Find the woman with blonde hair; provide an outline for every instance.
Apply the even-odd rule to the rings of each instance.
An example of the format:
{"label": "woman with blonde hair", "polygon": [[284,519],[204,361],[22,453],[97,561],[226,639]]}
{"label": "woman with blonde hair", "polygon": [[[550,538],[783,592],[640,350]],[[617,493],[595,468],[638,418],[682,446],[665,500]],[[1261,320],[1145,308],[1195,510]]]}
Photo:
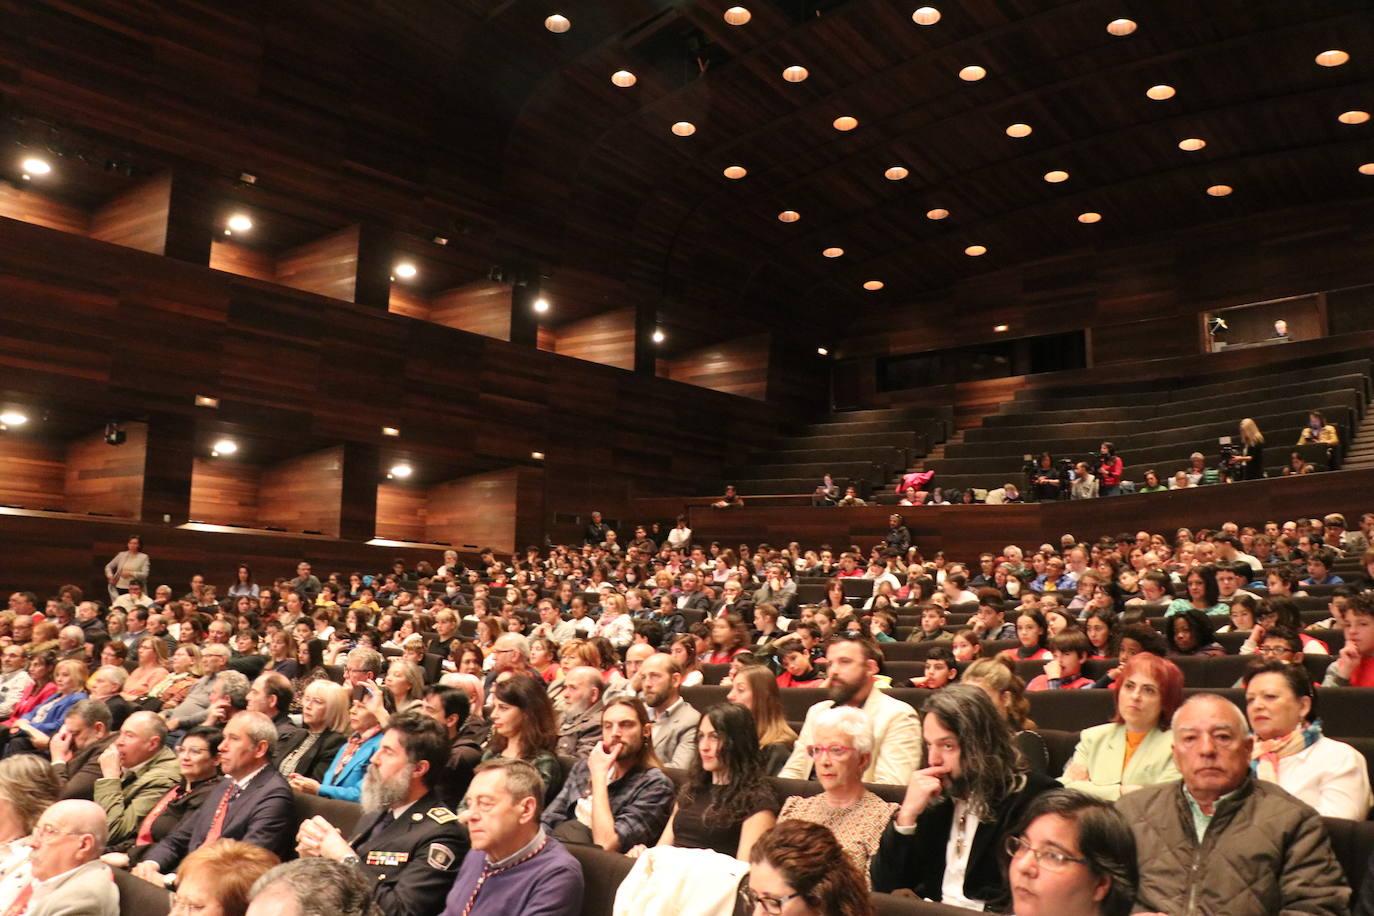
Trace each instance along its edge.
{"label": "woman with blonde hair", "polygon": [[1252,480],[1264,478],[1263,448],[1264,444],[1264,436],[1253,419],[1246,417],[1239,422],[1239,435],[1241,446],[1239,453],[1230,459],[1228,464],[1232,471],[1232,477],[1236,480]]}
{"label": "woman with blonde hair", "polygon": [[172,672],[148,692],[147,697],[148,701],[156,701],[156,709],[172,709],[181,703],[192,688],[204,675],[199,647],[188,643],[178,647],[171,657]]}
{"label": "woman with blonde hair", "polygon": [[169,654],[166,641],[157,636],[148,634],[138,640],[136,650],[137,666],[130,674],[121,696],[132,704],[145,699],[150,691],[169,676],[168,666]]}
{"label": "woman with blonde hair", "polygon": [[742,668],[734,678],[726,700],[749,709],[754,716],[765,775],[774,776],[782,769],[791,754],[797,738],[796,732],[788,725],[781,704],[779,687],[771,670],[765,666],[756,664]]}
{"label": "woman with blonde hair", "polygon": [[969,665],[960,678],[960,684],[980,687],[989,696],[1008,724],[1014,738],[1014,743],[1021,752],[1031,770],[1041,774],[1047,774],[1049,761],[1047,747],[1043,738],[1034,730],[1036,725],[1029,715],[1030,704],[1026,694],[1026,683],[1017,675],[1010,659],[1000,656],[978,660]]}
{"label": "woman with blonde hair", "polygon": [[424,689],[423,669],[411,662],[398,658],[391,661],[384,679],[384,686],[390,693],[395,704],[395,709],[397,714],[416,708],[422,703]]}
{"label": "woman with blonde hair", "polygon": [[33,755],[21,755],[0,760],[0,912],[7,912],[18,895],[30,882],[30,858],[33,849],[27,840],[42,813],[60,798],[61,787],[53,769],[46,759]]}

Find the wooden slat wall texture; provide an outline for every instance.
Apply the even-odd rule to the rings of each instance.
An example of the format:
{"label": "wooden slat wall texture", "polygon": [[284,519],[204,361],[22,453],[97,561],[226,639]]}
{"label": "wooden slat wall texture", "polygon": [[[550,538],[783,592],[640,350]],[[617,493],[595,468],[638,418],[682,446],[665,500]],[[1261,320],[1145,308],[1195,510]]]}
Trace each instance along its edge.
{"label": "wooden slat wall texture", "polygon": [[634,367],[634,331],[635,313],[632,307],[607,312],[559,326],[554,329],[555,344],[554,349],[558,354],[631,371]]}
{"label": "wooden slat wall texture", "polygon": [[0,437],[0,504],[35,509],[64,509],[66,502],[66,449],[64,445],[38,441],[15,434]]}
{"label": "wooden slat wall texture", "polygon": [[111,200],[94,211],[89,221],[89,233],[91,238],[114,243],[154,254],[163,254],[166,249],[168,221],[171,201],[172,177],[170,172],[148,180]]}
{"label": "wooden slat wall texture", "polygon": [[447,327],[509,342],[511,334],[511,312],[512,286],[482,281],[438,293],[430,299],[428,320]]}
{"label": "wooden slat wall texture", "polygon": [[241,463],[210,458],[194,458],[190,504],[190,519],[210,524],[250,526],[259,526],[259,492],[262,474],[258,468]]}
{"label": "wooden slat wall texture", "polygon": [[340,498],[343,476],[343,447],[339,446],[289,460],[263,470],[260,483],[258,520],[261,525],[283,528],[291,532],[314,531],[335,537],[339,536],[341,503]]}
{"label": "wooden slat wall texture", "polygon": [[90,215],[80,208],[59,202],[46,195],[0,182],[0,217],[22,221],[78,235],[86,235],[89,229]]}
{"label": "wooden slat wall texture", "polygon": [[105,443],[103,430],[97,430],[68,444],[65,457],[65,510],[76,513],[96,513],[137,519],[141,515],[143,487],[149,428],[144,423],[129,423],[124,426],[128,438],[123,445],[112,446]]}
{"label": "wooden slat wall texture", "polygon": [[358,260],[359,226],[351,226],[338,232],[282,253],[276,260],[276,281],[289,287],[350,302],[354,301]]}
{"label": "wooden slat wall texture", "polygon": [[726,342],[692,351],[677,357],[659,361],[659,374],[672,380],[763,401],[768,392],[771,340],[769,335],[763,334]]}

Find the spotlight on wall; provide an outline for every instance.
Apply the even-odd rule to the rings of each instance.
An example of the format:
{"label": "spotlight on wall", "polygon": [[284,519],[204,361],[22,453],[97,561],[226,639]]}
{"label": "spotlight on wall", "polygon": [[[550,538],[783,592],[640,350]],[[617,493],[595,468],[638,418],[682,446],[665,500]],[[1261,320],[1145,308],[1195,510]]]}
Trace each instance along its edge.
{"label": "spotlight on wall", "polygon": [[416,265],[410,262],[401,262],[396,265],[394,269],[395,276],[404,279],[412,279],[417,275],[418,271]]}
{"label": "spotlight on wall", "polygon": [[234,440],[227,438],[221,438],[212,445],[211,453],[212,457],[217,457],[235,454],[238,450],[238,445]]}
{"label": "spotlight on wall", "polygon": [[0,430],[7,430],[13,427],[21,426],[28,422],[28,417],[23,413],[16,410],[7,410],[0,413]]}
{"label": "spotlight on wall", "polygon": [[542,297],[536,299],[533,305],[534,311],[541,314],[547,313],[550,309],[550,303],[546,298]]}
{"label": "spotlight on wall", "polygon": [[666,335],[662,330],[656,329],[652,335],[652,341],[656,344],[662,344],[666,339]]}
{"label": "spotlight on wall", "polygon": [[400,432],[399,428],[388,426],[383,426],[381,429],[382,434],[387,437],[400,437]]}
{"label": "spotlight on wall", "polygon": [[30,180],[33,176],[41,177],[49,174],[52,170],[51,166],[47,161],[37,157],[26,157],[21,164],[23,180]]}
{"label": "spotlight on wall", "polygon": [[403,480],[412,476],[413,472],[413,468],[410,464],[403,462],[392,465],[388,474],[388,479],[399,479]]}
{"label": "spotlight on wall", "polygon": [[196,395],[194,399],[194,406],[211,409],[218,409],[220,405],[219,398],[201,395]]}
{"label": "spotlight on wall", "polygon": [[545,453],[538,451],[532,451],[530,456],[533,460],[537,460],[541,461],[545,459]]}

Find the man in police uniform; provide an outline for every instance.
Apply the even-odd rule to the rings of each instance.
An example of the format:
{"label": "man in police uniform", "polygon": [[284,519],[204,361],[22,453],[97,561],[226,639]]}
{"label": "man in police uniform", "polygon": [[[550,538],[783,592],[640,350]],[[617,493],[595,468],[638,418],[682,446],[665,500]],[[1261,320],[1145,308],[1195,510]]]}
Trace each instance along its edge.
{"label": "man in police uniform", "polygon": [[387,916],[430,916],[443,908],[445,897],[469,848],[468,836],[453,812],[442,805],[434,788],[448,759],[450,747],[442,726],[426,716],[408,712],[392,719],[369,765],[362,789],[363,816],[351,841],[319,815],[304,822],[299,829],[297,848],[299,855],[324,857],[355,867],[369,877],[377,904]]}

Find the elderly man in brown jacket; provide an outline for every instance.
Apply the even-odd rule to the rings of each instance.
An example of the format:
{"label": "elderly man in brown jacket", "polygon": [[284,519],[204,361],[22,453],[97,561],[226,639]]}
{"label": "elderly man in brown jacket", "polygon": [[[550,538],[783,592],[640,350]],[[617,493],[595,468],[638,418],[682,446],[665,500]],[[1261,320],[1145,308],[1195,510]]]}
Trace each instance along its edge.
{"label": "elderly man in brown jacket", "polygon": [[1172,728],[1174,757],[1183,780],[1138,789],[1116,803],[1136,834],[1140,876],[1137,909],[1183,916],[1224,913],[1230,916],[1292,914],[1348,914],[1351,894],[1318,813],[1274,784],[1253,779],[1250,768],[1253,740],[1242,711],[1224,697],[1202,694],[1191,697],[1175,714]]}

